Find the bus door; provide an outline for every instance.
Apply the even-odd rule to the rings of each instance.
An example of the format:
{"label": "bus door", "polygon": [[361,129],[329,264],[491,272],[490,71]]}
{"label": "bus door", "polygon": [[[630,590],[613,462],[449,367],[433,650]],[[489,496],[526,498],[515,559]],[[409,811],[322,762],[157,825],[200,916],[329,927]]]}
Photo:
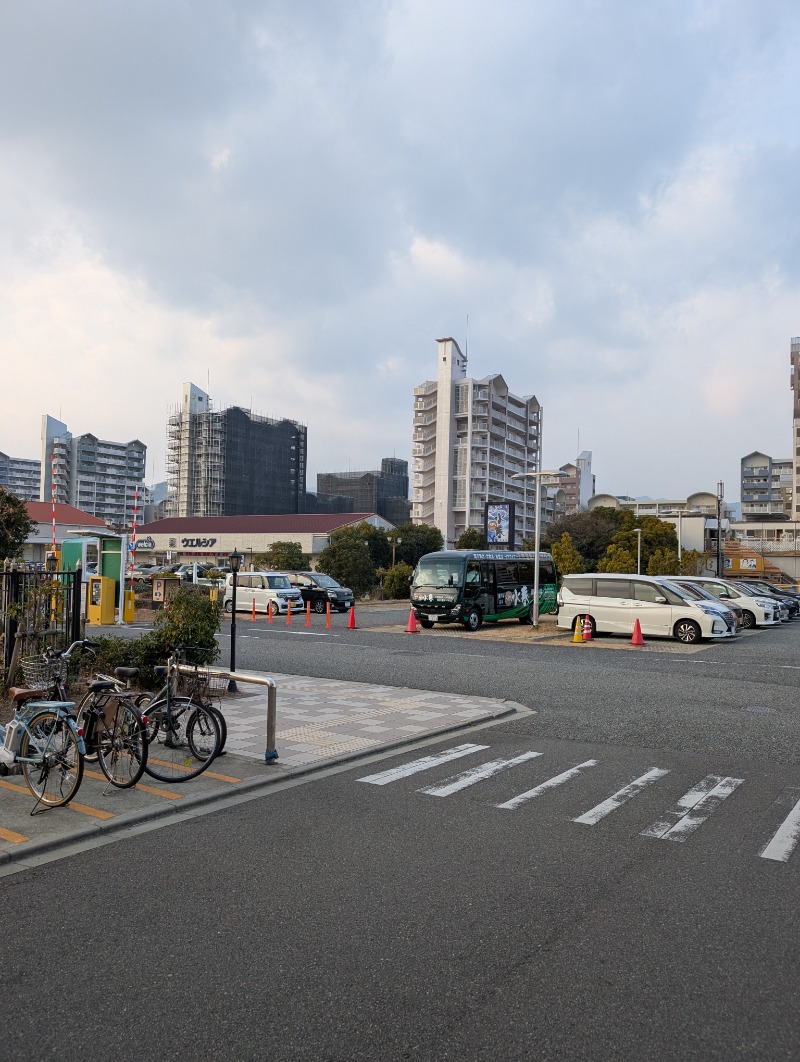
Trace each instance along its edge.
{"label": "bus door", "polygon": [[485,598],[484,607],[484,611],[493,614],[496,610],[496,593],[495,570],[495,564],[489,561],[485,561],[481,563],[482,573],[482,581]]}
{"label": "bus door", "polygon": [[464,605],[466,610],[474,605],[480,606],[482,613],[486,609],[482,603],[483,593],[483,576],[481,562],[474,560],[468,560],[466,566],[464,588]]}

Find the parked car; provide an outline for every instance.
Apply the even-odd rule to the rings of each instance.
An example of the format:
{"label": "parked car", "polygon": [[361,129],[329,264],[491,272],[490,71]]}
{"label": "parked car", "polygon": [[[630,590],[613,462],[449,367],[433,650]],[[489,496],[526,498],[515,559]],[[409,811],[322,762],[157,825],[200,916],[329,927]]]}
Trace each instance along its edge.
{"label": "parked car", "polygon": [[727,619],[715,603],[699,601],[683,595],[656,577],[623,574],[592,573],[565,576],[558,597],[559,610],[557,624],[559,628],[574,629],[579,619],[588,620],[593,632],[621,633],[631,637],[637,618],[643,635],[672,637],[686,644],[698,642],[703,638],[720,639],[735,637],[735,624],[731,613]]}
{"label": "parked car", "polygon": [[696,576],[682,576],[682,580],[703,587],[724,603],[732,601],[738,604],[743,610],[743,625],[747,630],[756,627],[777,626],[781,624],[779,604],[773,599],[746,593],[731,582],[714,577]]}
{"label": "parked car", "polygon": [[343,612],[351,608],[354,603],[354,595],[351,589],[344,587],[329,575],[323,573],[308,571],[310,572],[291,572],[287,573],[290,583],[301,592],[303,603],[311,602],[311,608],[316,612],[321,614],[326,612],[327,604],[330,603],[331,608]]}
{"label": "parked car", "polygon": [[743,610],[740,605],[731,599],[724,602],[720,601],[711,593],[703,587],[686,580],[681,577],[676,576],[674,577],[669,577],[670,584],[690,593],[698,599],[707,601],[716,602],[732,612],[735,617],[737,629],[742,629],[744,625],[744,615]]}
{"label": "parked car", "polygon": [[748,580],[734,580],[734,584],[753,595],[770,597],[778,602],[782,611],[781,618],[785,621],[795,618],[800,612],[800,603],[791,597],[775,591],[765,590],[754,581]]}
{"label": "parked car", "polygon": [[[237,611],[249,611],[254,607],[257,612],[266,613],[271,602],[273,612],[284,613],[288,612],[289,606],[298,610],[302,609],[303,602],[301,592],[292,586],[286,574],[273,572],[248,572],[237,575]],[[233,573],[226,575],[223,599],[223,607],[227,613],[233,613]]]}

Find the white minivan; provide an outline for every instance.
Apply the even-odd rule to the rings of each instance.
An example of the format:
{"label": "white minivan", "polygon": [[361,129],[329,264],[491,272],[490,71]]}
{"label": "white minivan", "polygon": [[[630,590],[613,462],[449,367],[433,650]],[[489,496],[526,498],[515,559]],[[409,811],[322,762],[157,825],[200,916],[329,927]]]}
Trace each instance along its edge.
{"label": "white minivan", "polygon": [[644,636],[672,637],[686,644],[698,642],[703,638],[715,639],[734,638],[736,629],[735,619],[731,613],[723,614],[715,603],[691,600],[685,598],[659,578],[642,575],[592,573],[565,576],[558,596],[559,610],[557,624],[559,628],[574,629],[579,616],[583,621],[588,616],[593,635],[598,632],[632,635],[637,618]]}
{"label": "white minivan", "polygon": [[[301,591],[292,586],[286,574],[271,572],[249,572],[237,574],[237,596],[236,605],[237,611],[251,611],[254,607],[256,612],[266,613],[271,602],[273,613],[287,613],[290,603],[293,610],[301,611],[303,604]],[[224,610],[230,614],[233,610],[233,576],[231,572],[226,577],[223,601]]]}

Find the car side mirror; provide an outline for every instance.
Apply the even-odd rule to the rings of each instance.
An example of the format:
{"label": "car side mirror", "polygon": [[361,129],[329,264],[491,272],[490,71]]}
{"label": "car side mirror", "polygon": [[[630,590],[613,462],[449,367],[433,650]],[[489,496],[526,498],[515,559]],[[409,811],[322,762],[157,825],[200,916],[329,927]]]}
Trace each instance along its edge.
{"label": "car side mirror", "polygon": [[666,598],[661,596],[657,596],[655,599],[656,603],[662,604],[667,603],[667,599]]}

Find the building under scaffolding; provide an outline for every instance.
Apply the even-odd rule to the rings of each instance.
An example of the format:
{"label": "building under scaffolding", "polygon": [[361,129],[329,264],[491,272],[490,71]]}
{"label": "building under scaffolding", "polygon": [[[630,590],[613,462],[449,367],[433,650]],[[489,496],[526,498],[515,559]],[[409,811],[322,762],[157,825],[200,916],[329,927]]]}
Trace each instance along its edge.
{"label": "building under scaffolding", "polygon": [[214,412],[209,396],[194,384],[185,383],[181,405],[170,412],[167,428],[167,470],[168,492],[166,511],[168,516],[219,516],[300,513],[304,512],[307,436],[306,426],[287,419],[274,419],[256,415],[237,406]]}
{"label": "building under scaffolding", "polygon": [[354,511],[375,512],[398,527],[410,519],[411,504],[408,498],[409,482],[407,461],[395,458],[383,458],[380,470],[370,471],[352,471],[336,473],[317,473],[317,489],[320,494],[341,495],[351,498]]}

